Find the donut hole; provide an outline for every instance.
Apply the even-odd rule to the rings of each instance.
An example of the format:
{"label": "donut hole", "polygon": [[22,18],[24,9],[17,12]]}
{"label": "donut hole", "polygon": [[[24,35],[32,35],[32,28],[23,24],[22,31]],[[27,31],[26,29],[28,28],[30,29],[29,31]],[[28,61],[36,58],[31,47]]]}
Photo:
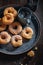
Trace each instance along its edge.
{"label": "donut hole", "polygon": [[8,13],[12,13],[14,12],[9,10]]}
{"label": "donut hole", "polygon": [[6,39],[6,36],[2,35],[1,37],[2,39]]}
{"label": "donut hole", "polygon": [[8,12],[9,13],[11,13],[10,9]]}
{"label": "donut hole", "polygon": [[7,20],[10,20],[10,17],[7,17]]}
{"label": "donut hole", "polygon": [[16,37],[15,41],[17,42],[18,40]]}
{"label": "donut hole", "polygon": [[16,27],[12,27],[15,29],[17,29],[17,26],[14,26]]}
{"label": "donut hole", "polygon": [[26,34],[29,34],[29,31],[26,31]]}

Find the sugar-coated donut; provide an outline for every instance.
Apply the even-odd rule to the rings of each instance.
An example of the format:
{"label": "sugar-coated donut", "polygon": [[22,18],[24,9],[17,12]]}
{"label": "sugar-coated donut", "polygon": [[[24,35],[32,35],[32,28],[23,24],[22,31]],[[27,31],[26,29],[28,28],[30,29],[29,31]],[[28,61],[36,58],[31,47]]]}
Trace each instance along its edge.
{"label": "sugar-coated donut", "polygon": [[22,30],[21,34],[24,38],[29,39],[31,39],[33,35],[33,31],[32,28],[28,27],[24,28],[24,30]]}
{"label": "sugar-coated donut", "polygon": [[22,27],[20,23],[19,22],[15,22],[10,25],[9,26],[9,31],[13,34],[18,34],[22,31]]}
{"label": "sugar-coated donut", "polygon": [[11,43],[14,47],[18,47],[22,45],[22,37],[19,35],[15,35],[14,36],[13,35],[11,39]]}
{"label": "sugar-coated donut", "polygon": [[5,14],[7,15],[3,16],[2,20],[3,24],[8,25],[10,25],[14,20],[14,18],[12,14],[11,13],[9,14]]}
{"label": "sugar-coated donut", "polygon": [[0,44],[6,44],[10,42],[11,36],[6,32],[4,31],[0,33]]}
{"label": "sugar-coated donut", "polygon": [[7,13],[12,13],[14,17],[16,17],[18,13],[17,13],[16,9],[13,8],[13,7],[9,7],[4,10],[4,15],[9,14]]}

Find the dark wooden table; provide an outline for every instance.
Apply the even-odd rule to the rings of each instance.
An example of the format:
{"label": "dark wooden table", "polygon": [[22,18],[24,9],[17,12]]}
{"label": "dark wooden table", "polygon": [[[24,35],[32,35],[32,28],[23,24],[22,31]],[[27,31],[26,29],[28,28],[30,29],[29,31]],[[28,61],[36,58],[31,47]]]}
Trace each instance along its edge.
{"label": "dark wooden table", "polygon": [[[38,17],[40,21],[41,25],[41,35],[39,40],[36,46],[39,48],[37,49],[39,50],[35,51],[35,57],[33,58],[29,58],[26,54],[28,53],[21,54],[23,55],[14,56],[10,56],[0,53],[0,65],[21,65],[22,62],[23,65],[27,65],[25,64],[30,65],[43,65],[43,1],[41,0],[39,0],[39,2],[37,10],[36,9],[35,13]],[[12,2],[8,2],[8,0],[1,0],[0,1],[0,7],[8,4],[13,3],[14,5],[14,1],[9,0],[10,1]],[[15,1],[16,1],[17,0],[15,0]],[[34,51],[34,48],[33,49]]]}

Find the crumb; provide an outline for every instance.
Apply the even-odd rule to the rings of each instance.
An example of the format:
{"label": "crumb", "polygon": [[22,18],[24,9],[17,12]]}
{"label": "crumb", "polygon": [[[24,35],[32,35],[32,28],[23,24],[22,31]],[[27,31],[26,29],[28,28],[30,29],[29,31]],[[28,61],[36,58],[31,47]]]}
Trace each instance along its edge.
{"label": "crumb", "polygon": [[35,51],[36,50],[39,48],[35,47]]}
{"label": "crumb", "polygon": [[21,65],[23,65],[22,63]]}
{"label": "crumb", "polygon": [[29,55],[27,56],[34,57],[35,54],[34,51],[31,50],[31,51],[26,54]]}

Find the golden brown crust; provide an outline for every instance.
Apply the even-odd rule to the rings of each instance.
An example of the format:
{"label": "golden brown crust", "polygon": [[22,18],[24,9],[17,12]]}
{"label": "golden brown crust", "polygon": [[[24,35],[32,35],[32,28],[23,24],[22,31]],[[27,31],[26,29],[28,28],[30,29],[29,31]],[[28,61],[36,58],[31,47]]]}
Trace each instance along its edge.
{"label": "golden brown crust", "polygon": [[5,26],[2,22],[2,19],[0,17],[0,31],[2,31],[6,29],[6,24]]}
{"label": "golden brown crust", "polygon": [[33,32],[32,28],[28,27],[24,28],[24,30],[22,30],[21,34],[24,38],[29,39],[31,39],[33,34]]}
{"label": "golden brown crust", "polygon": [[[9,26],[9,31],[13,34],[18,34],[22,31],[22,27],[20,23],[16,22],[15,22],[10,25]],[[17,27],[16,29],[14,28]]]}
{"label": "golden brown crust", "polygon": [[0,44],[6,44],[10,42],[11,36],[6,32],[4,31],[0,33]]}
{"label": "golden brown crust", "polygon": [[7,13],[12,13],[14,17],[16,17],[18,13],[17,12],[13,7],[9,7],[4,10],[4,15],[9,14]]}
{"label": "golden brown crust", "polygon": [[11,43],[14,47],[18,47],[22,45],[22,37],[19,35],[15,35],[14,36],[13,35],[11,39]]}
{"label": "golden brown crust", "polygon": [[14,18],[12,14],[11,13],[6,15],[2,18],[2,20],[3,24],[8,25],[10,25],[14,20]]}

